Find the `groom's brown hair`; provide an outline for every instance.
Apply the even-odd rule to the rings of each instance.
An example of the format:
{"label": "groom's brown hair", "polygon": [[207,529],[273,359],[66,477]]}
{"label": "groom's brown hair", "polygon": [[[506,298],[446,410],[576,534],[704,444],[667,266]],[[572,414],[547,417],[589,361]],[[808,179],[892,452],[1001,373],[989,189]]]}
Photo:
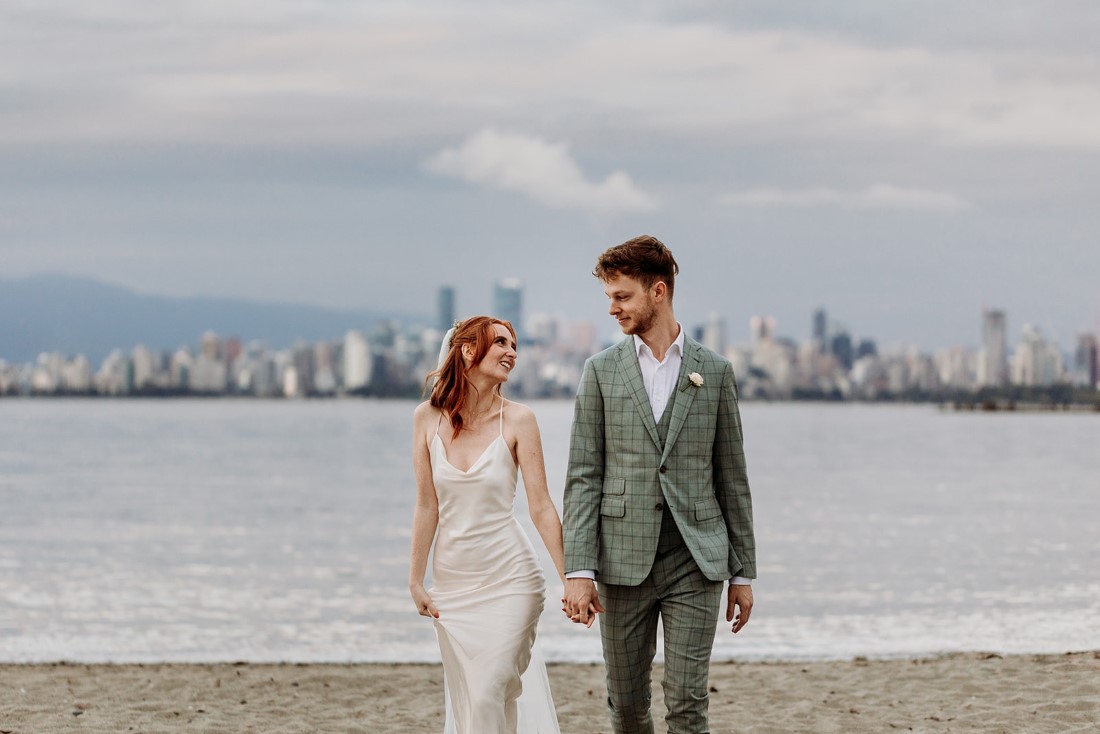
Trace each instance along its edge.
{"label": "groom's brown hair", "polygon": [[657,238],[649,235],[641,235],[606,250],[598,259],[593,275],[605,282],[622,275],[637,279],[646,289],[651,288],[657,281],[663,281],[667,287],[670,301],[674,291],[674,281],[679,268],[670,250]]}

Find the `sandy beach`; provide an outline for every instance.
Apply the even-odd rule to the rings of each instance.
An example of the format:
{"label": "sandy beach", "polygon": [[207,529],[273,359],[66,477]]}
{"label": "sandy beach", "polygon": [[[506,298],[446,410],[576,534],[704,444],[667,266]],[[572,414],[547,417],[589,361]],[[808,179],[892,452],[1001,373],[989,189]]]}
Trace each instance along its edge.
{"label": "sandy beach", "polygon": [[[252,732],[268,734],[317,732],[417,734],[442,731],[442,669],[436,664],[163,664],[91,665],[58,663],[0,665],[0,734],[49,734],[56,732]],[[712,669],[711,723],[714,732],[1084,732],[1100,730],[1100,651],[1056,655],[1003,656],[992,654],[955,654],[931,659],[797,663],[716,663]],[[607,731],[601,666],[557,664],[548,666],[563,734],[595,734]],[[654,691],[655,714],[664,716],[659,684]]]}

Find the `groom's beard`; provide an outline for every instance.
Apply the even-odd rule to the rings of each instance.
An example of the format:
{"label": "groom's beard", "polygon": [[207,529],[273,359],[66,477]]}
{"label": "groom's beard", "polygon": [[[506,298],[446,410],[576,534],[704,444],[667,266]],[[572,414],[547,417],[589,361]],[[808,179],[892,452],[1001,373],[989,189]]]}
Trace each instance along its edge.
{"label": "groom's beard", "polygon": [[629,323],[623,325],[623,333],[629,335],[643,335],[651,329],[656,319],[657,314],[655,305],[650,302],[645,309],[630,317]]}

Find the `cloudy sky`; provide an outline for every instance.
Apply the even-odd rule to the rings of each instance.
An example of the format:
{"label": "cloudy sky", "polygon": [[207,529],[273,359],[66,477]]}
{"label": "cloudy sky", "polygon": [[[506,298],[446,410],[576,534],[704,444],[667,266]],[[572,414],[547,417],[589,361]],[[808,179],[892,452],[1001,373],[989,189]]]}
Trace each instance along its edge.
{"label": "cloudy sky", "polygon": [[688,326],[721,312],[733,341],[745,341],[752,314],[776,316],[781,334],[806,338],[812,309],[821,306],[856,335],[928,347],[978,343],[982,307],[1005,307],[1013,337],[1030,321],[1069,347],[1077,331],[1096,329],[1100,308],[1100,6],[1092,0],[921,2],[787,0],[783,2],[372,2],[348,0],[193,0],[189,2],[16,0],[0,4],[0,275],[60,272],[91,276],[151,293],[226,296],[431,313],[437,286],[452,282],[463,315],[487,310],[492,281],[509,275],[525,282],[527,310],[605,321],[601,285],[589,274],[599,251],[639,233],[653,233],[671,247],[682,267],[676,298],[677,314]]}

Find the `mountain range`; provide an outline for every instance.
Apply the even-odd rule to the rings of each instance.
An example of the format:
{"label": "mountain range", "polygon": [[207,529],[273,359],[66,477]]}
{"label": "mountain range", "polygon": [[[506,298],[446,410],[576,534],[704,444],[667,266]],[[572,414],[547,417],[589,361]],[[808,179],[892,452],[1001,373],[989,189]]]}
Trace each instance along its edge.
{"label": "mountain range", "polygon": [[42,352],[60,352],[68,355],[85,354],[95,367],[115,347],[128,351],[139,343],[157,352],[198,344],[203,333],[211,330],[224,337],[235,336],[246,342],[258,340],[270,348],[282,348],[304,341],[340,340],[349,329],[368,331],[380,321],[391,320],[407,324],[427,323],[424,316],[369,310],[346,310],[309,305],[216,298],[176,298],[138,293],[126,288],[92,279],[60,275],[39,275],[14,279],[0,277],[0,359],[18,363],[32,361]]}

